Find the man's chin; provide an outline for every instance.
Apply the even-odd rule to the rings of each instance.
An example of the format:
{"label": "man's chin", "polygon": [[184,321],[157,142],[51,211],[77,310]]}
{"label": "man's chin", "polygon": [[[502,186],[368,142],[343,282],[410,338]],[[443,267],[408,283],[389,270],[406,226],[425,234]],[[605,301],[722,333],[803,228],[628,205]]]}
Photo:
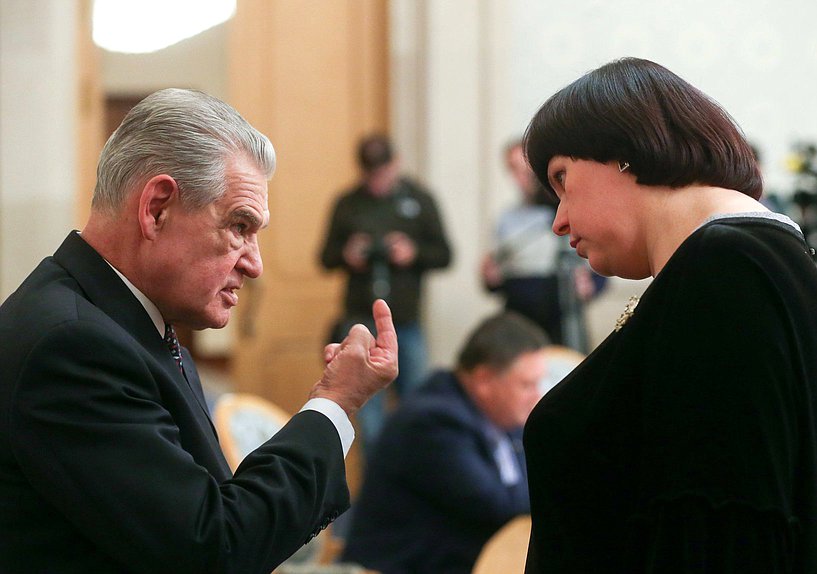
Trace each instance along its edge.
{"label": "man's chin", "polygon": [[193,330],[220,329],[225,327],[228,323],[231,315],[229,311],[220,310],[220,312],[200,318],[195,324],[189,325]]}
{"label": "man's chin", "polygon": [[228,323],[230,318],[229,314],[221,320],[215,321],[206,327],[204,328],[217,329],[221,329],[225,327]]}

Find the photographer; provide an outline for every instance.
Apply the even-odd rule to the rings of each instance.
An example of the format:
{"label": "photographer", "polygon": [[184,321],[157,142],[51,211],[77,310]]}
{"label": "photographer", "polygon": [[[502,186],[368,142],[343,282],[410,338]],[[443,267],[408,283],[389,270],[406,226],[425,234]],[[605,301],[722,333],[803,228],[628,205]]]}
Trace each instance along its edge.
{"label": "photographer", "polygon": [[551,230],[558,202],[537,180],[524,155],[522,141],[516,138],[504,148],[505,165],[520,194],[518,203],[501,214],[495,226],[492,250],[483,257],[480,269],[482,283],[486,289],[504,297],[506,310],[517,312],[532,320],[545,331],[552,343],[571,347],[583,352],[589,351],[583,313],[583,305],[605,287],[605,278],[595,273],[579,258],[573,254],[566,239],[555,236]]}
{"label": "photographer", "polygon": [[[328,269],[342,268],[348,275],[343,315],[334,331],[340,332],[346,325],[364,321],[374,300],[378,298],[386,299],[392,309],[399,342],[399,375],[393,386],[401,396],[422,381],[426,373],[426,349],[419,319],[422,279],[427,270],[447,267],[452,257],[436,204],[430,194],[413,181],[401,175],[399,159],[394,153],[390,141],[383,135],[373,135],[363,139],[358,147],[357,158],[361,173],[361,181],[341,196],[335,204],[321,255],[321,263]],[[365,444],[373,441],[380,429],[384,417],[385,402],[382,393],[372,398],[365,408],[357,414]]]}

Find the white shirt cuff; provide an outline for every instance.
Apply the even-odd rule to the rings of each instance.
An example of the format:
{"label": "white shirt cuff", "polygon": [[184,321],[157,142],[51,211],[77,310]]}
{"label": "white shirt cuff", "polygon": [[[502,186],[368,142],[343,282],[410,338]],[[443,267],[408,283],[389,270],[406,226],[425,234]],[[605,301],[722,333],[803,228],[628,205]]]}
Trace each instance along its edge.
{"label": "white shirt cuff", "polygon": [[344,460],[350,449],[355,436],[354,429],[345,411],[336,403],[330,399],[322,398],[313,398],[306,402],[300,411],[311,410],[316,411],[326,416],[334,425],[339,435],[342,447]]}

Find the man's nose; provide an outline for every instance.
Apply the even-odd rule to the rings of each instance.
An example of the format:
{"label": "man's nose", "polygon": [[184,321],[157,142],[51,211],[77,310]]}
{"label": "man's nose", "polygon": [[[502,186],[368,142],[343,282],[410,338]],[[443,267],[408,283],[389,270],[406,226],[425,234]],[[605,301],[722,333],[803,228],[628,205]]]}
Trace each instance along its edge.
{"label": "man's nose", "polygon": [[251,242],[248,242],[246,246],[246,250],[239,261],[240,269],[246,277],[257,278],[263,273],[263,264],[260,252],[260,247],[256,239]]}

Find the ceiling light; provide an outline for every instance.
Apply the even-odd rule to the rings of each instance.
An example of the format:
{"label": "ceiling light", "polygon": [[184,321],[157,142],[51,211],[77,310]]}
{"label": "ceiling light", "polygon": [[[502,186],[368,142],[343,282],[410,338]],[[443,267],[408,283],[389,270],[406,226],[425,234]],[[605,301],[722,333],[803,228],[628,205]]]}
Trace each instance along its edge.
{"label": "ceiling light", "polygon": [[93,40],[99,46],[110,51],[130,53],[143,53],[154,52],[200,33],[231,18],[235,14],[236,0],[95,0],[93,12]]}

